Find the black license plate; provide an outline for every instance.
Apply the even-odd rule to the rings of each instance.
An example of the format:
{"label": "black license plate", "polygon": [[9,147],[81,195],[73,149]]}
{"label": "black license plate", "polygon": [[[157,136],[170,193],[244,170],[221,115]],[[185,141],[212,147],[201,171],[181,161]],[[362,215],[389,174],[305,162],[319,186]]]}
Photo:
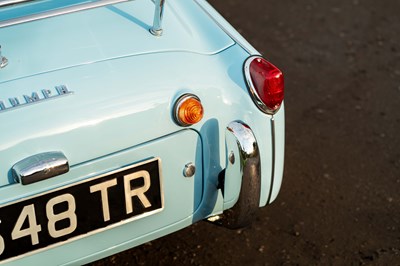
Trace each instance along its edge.
{"label": "black license plate", "polygon": [[69,241],[104,230],[117,224],[124,223],[161,211],[163,207],[163,198],[162,183],[160,171],[160,160],[156,158],[142,163],[126,167],[122,169],[89,179],[73,185],[55,190],[0,207],[0,260],[4,260],[19,256],[30,252],[49,247],[60,242]]}

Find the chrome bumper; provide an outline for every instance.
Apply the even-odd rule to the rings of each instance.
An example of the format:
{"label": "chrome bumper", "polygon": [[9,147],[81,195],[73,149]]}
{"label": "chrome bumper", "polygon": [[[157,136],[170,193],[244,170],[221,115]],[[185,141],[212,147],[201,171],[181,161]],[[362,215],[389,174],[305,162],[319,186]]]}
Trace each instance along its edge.
{"label": "chrome bumper", "polygon": [[250,223],[259,207],[261,188],[261,164],[259,148],[255,137],[250,127],[243,123],[234,121],[230,123],[226,130],[226,145],[228,157],[227,164],[224,177],[222,190],[224,198],[224,211],[218,223],[229,228],[237,228],[245,226]]}

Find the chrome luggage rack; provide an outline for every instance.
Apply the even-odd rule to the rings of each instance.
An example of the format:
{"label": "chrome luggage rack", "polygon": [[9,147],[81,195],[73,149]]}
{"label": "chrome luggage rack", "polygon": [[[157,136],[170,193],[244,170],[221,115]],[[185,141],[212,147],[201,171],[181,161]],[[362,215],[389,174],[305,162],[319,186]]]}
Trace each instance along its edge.
{"label": "chrome luggage rack", "polygon": [[[96,0],[98,1],[89,2],[49,11],[46,11],[41,13],[29,15],[7,20],[0,21],[0,28],[2,28],[15,25],[33,21],[72,13],[86,10],[120,3],[133,1],[135,0]],[[153,25],[149,30],[153,35],[157,36],[161,36],[163,31],[162,26],[162,22],[165,0],[152,0],[155,5],[155,11]],[[31,0],[0,0],[0,8],[7,6],[22,4],[27,2],[33,1]]]}

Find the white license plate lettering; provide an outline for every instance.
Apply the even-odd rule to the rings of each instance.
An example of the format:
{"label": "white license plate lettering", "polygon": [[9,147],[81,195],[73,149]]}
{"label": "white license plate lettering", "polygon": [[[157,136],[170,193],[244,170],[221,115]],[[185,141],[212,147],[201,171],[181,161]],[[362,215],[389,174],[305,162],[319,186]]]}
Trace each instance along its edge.
{"label": "white license plate lettering", "polygon": [[115,178],[110,180],[94,185],[90,187],[90,193],[99,192],[101,193],[101,202],[104,222],[111,220],[110,219],[110,212],[109,203],[108,190],[109,188],[117,185],[117,179]]}
{"label": "white license plate lettering", "polygon": [[[37,223],[34,204],[30,204],[30,205],[25,206],[22,210],[11,234],[12,238],[12,240],[15,240],[23,237],[30,236],[32,245],[36,245],[39,244],[39,234],[38,234],[41,230],[41,225]],[[27,228],[23,228],[23,226],[25,222],[26,219],[27,221],[28,226]]]}
{"label": "white license plate lettering", "polygon": [[[138,172],[137,172],[127,175],[124,176],[124,185],[125,197],[126,209],[126,213],[129,214],[133,212],[133,208],[132,199],[134,197],[138,197],[143,207],[147,208],[151,207],[151,204],[145,194],[149,189],[151,185],[150,175],[148,171],[143,170]],[[132,188],[132,186],[131,182],[139,179],[143,179],[144,183],[143,186],[137,187]]]}
{"label": "white license plate lettering", "polygon": [[4,239],[0,234],[0,255],[3,254],[5,247]]}
{"label": "white license plate lettering", "polygon": [[[58,238],[69,234],[73,232],[77,227],[77,217],[75,212],[76,208],[75,199],[72,194],[64,194],[50,199],[46,205],[46,213],[48,220],[48,229],[50,236],[54,238]],[[67,203],[67,210],[56,214],[54,210],[55,205],[62,204],[63,202]],[[56,223],[63,220],[69,220],[69,226],[61,229],[56,229]]]}

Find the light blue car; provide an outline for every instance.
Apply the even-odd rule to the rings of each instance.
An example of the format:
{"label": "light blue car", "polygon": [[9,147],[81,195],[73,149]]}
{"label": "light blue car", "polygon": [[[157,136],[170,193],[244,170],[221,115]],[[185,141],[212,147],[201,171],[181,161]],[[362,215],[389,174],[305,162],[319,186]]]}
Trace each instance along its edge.
{"label": "light blue car", "polygon": [[204,0],[86,0],[0,0],[0,261],[12,265],[45,265],[84,264],[136,246],[178,230],[204,219],[229,228],[238,228],[249,224],[257,209],[274,201],[281,187],[284,158],[284,135],[283,76],[280,70],[267,61]]}

